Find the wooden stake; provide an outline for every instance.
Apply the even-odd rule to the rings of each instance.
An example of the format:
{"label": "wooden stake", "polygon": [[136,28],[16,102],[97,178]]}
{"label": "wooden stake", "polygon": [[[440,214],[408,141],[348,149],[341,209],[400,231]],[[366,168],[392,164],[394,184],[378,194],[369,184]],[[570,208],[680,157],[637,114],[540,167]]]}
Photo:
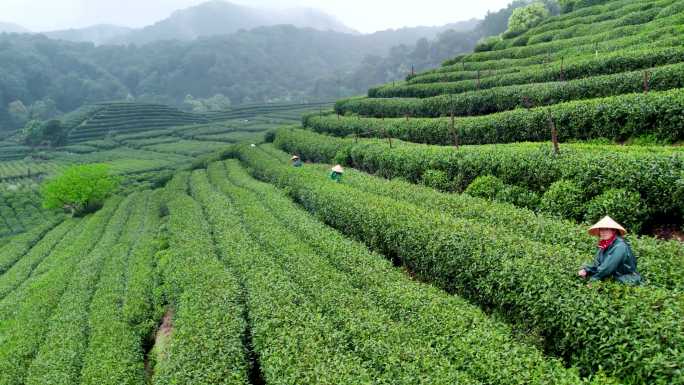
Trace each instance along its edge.
{"label": "wooden stake", "polygon": [[450,130],[452,134],[454,147],[459,148],[459,136],[455,128],[455,117],[453,111],[451,112],[450,125]]}
{"label": "wooden stake", "polygon": [[481,87],[480,72],[480,70],[478,70],[477,73],[477,90],[479,91]]}
{"label": "wooden stake", "polygon": [[557,129],[552,116],[550,112],[547,117],[548,123],[551,130],[552,143],[553,143],[554,150],[554,154],[558,155],[560,152],[559,144],[558,139],[558,134]]}
{"label": "wooden stake", "polygon": [[564,57],[561,58],[560,76],[560,81],[565,81],[564,68]]}
{"label": "wooden stake", "polygon": [[382,128],[382,132],[384,136],[385,136],[388,141],[390,149],[391,148],[393,148],[391,137],[388,135],[383,123]]}
{"label": "wooden stake", "polygon": [[647,95],[650,89],[650,72],[648,71],[644,71],[643,85],[644,93]]}

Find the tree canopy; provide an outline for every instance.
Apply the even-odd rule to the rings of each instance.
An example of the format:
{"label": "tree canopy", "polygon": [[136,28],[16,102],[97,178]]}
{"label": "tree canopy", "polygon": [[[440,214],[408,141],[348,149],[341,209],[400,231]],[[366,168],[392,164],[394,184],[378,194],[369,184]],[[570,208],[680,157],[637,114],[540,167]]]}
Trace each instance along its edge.
{"label": "tree canopy", "polygon": [[551,16],[551,14],[546,5],[540,2],[536,2],[529,5],[514,10],[509,20],[508,29],[503,36],[510,37],[517,36],[538,25],[547,18]]}
{"label": "tree canopy", "polygon": [[41,190],[44,201],[43,206],[48,209],[62,208],[69,211],[74,215],[81,215],[99,209],[105,200],[118,186],[118,179],[111,175],[108,166],[103,164],[74,165],[68,168],[60,175],[51,180],[44,183]]}

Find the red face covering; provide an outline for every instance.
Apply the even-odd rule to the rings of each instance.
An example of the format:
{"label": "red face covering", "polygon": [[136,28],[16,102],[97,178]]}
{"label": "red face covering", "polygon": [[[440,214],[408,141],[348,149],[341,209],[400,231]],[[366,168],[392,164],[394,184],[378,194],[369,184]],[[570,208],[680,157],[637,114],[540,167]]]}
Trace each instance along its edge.
{"label": "red face covering", "polygon": [[600,249],[605,250],[612,245],[615,240],[617,236],[617,234],[618,233],[614,232],[611,238],[604,240],[599,240],[598,246]]}

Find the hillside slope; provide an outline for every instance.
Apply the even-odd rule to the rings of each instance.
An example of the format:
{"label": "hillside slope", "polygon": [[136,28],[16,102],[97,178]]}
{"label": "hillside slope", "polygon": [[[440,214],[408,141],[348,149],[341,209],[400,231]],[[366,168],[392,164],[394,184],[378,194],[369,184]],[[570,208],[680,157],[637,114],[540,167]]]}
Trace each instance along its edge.
{"label": "hillside slope", "polygon": [[235,4],[221,0],[213,0],[186,9],[175,11],[171,16],[152,25],[109,40],[110,44],[128,44],[132,43],[140,45],[162,40],[178,40],[187,41],[202,37],[231,34],[241,30],[247,30],[259,27],[287,24],[302,28],[311,28],[323,31],[332,31],[346,33],[354,33],[354,31],[344,25],[333,17],[315,9],[294,9],[279,11],[259,9]]}
{"label": "hillside slope", "polygon": [[[479,46],[477,52],[452,59],[439,68],[409,76],[403,81],[371,89],[368,96],[337,101],[335,110],[338,115],[315,115],[305,119],[305,126],[321,133],[381,137],[390,136],[409,141],[445,146],[474,145],[468,153],[489,153],[488,146],[478,150],[477,145],[558,139],[562,142],[585,140],[623,143],[673,144],[684,140],[682,117],[684,113],[684,51],[681,38],[684,27],[684,7],[681,1],[669,0],[652,1],[620,0],[582,8],[545,20],[537,26],[514,36],[499,37]],[[564,161],[549,160],[546,173],[530,166],[538,155],[522,155],[523,149],[516,145],[505,146],[520,155],[515,165],[495,167],[482,156],[476,160],[447,147],[440,148],[439,162],[428,166],[444,174],[443,188],[463,191],[480,175],[490,174],[528,195],[527,202],[517,202],[535,209],[544,209],[568,218],[591,221],[603,210],[601,205],[616,196],[630,197],[633,206],[617,216],[634,224],[635,228],[684,223],[684,209],[680,203],[684,184],[680,175],[682,161],[680,150],[663,148],[660,170],[676,170],[667,183],[659,184],[657,176],[638,170],[638,159],[645,159],[647,151],[632,149],[631,161],[615,159],[613,176],[632,170],[638,174],[626,173],[643,182],[623,183],[607,175],[599,182],[584,178],[581,166],[564,167],[564,163],[586,161],[603,152],[608,159],[617,148],[599,148],[571,156],[565,153],[561,142],[559,155]],[[575,202],[569,209],[551,203],[553,194],[571,194],[557,190],[563,187],[572,189]],[[427,165],[413,171],[409,179],[419,181],[431,173]],[[369,160],[358,160],[356,165],[374,169]],[[389,168],[384,174],[396,174]],[[416,153],[424,150],[415,145]],[[441,163],[452,158],[452,164]],[[502,160],[509,155],[496,155]]]}

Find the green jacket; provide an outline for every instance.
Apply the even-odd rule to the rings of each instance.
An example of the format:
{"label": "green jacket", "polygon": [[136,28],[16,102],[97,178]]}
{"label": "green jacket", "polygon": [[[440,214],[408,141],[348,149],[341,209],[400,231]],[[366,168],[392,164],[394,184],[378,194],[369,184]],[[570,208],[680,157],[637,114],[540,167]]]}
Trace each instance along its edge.
{"label": "green jacket", "polygon": [[301,160],[298,159],[294,161],[293,164],[294,167],[302,167],[303,164]]}
{"label": "green jacket", "polygon": [[637,285],[641,283],[641,277],[637,271],[637,264],[636,259],[629,245],[623,238],[618,236],[615,240],[606,250],[598,249],[594,262],[591,266],[586,266],[585,269],[591,281],[597,281],[612,277],[618,281],[626,284]]}
{"label": "green jacket", "polygon": [[343,174],[336,172],[332,171],[330,175],[330,179],[337,182],[337,183],[341,182]]}

